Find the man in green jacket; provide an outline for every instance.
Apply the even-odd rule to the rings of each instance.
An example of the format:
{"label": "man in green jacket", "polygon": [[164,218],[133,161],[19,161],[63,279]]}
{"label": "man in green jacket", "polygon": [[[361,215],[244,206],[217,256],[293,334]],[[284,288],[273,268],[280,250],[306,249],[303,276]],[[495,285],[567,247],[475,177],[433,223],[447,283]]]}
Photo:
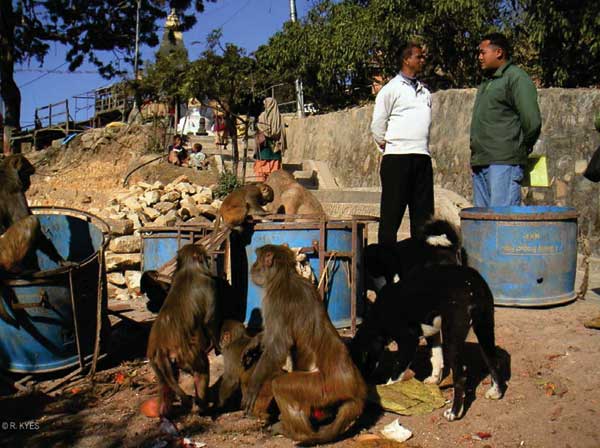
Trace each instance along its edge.
{"label": "man in green jacket", "polygon": [[486,78],[479,86],[472,115],[470,139],[473,186],[473,202],[476,207],[484,207],[520,205],[521,199],[520,187],[527,158],[539,136],[541,127],[541,118],[537,100],[536,88],[527,73],[512,63],[510,56],[510,45],[505,36],[499,33],[493,33],[484,37],[479,47],[479,62]]}

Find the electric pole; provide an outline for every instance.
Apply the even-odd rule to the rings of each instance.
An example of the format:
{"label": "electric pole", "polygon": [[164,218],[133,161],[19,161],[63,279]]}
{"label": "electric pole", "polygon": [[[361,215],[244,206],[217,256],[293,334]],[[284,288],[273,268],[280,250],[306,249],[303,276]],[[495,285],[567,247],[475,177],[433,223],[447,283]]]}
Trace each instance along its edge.
{"label": "electric pole", "polygon": [[138,74],[138,69],[139,47],[140,21],[141,0],[137,0],[136,21],[135,44],[134,67],[134,78],[137,82]]}
{"label": "electric pole", "polygon": [[[304,103],[302,81],[298,76],[295,81],[297,110],[297,113],[300,118],[304,117]],[[297,17],[295,0],[290,0],[290,19],[293,23],[297,21]]]}

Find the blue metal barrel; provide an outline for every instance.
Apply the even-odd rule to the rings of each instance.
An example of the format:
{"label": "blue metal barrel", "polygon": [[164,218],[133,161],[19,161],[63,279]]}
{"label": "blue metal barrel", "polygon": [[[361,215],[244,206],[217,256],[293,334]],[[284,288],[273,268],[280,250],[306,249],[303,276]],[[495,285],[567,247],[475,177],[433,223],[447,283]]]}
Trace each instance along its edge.
{"label": "blue metal barrel", "polygon": [[143,227],[141,232],[142,242],[142,271],[156,270],[176,256],[177,251],[183,246],[197,241],[212,230],[209,226],[187,226],[186,225],[173,227]]}
{"label": "blue metal barrel", "polygon": [[0,284],[2,292],[1,305],[8,316],[0,317],[0,368],[15,372],[42,373],[85,364],[92,356],[96,339],[98,312],[105,322],[106,277],[103,268],[102,250],[108,241],[108,225],[103,231],[91,222],[96,217],[71,209],[56,209],[46,212],[41,209],[34,211],[39,218],[42,230],[65,260],[72,262],[70,266],[59,266],[38,249],[34,257],[40,269],[36,273],[5,279]]}
{"label": "blue metal barrel", "polygon": [[[255,226],[250,244],[246,246],[247,273],[232,272],[232,277],[244,275],[249,279],[249,271],[256,258],[256,249],[267,244],[286,244],[291,248],[319,248],[313,252],[308,252],[307,257],[318,282],[322,278],[321,271],[328,272],[322,279],[324,287],[324,302],[331,320],[337,329],[352,326],[352,302],[356,303],[356,315],[362,315],[362,301],[358,299],[363,296],[362,283],[362,252],[364,245],[364,223],[355,223],[354,228],[350,221],[328,221],[324,233],[325,238],[321,239],[321,226],[320,222],[294,223],[260,223]],[[263,321],[260,313],[262,290],[249,280],[246,307],[246,321],[250,327],[259,327]],[[320,262],[319,251],[324,251],[328,254],[325,260],[322,254]],[[352,261],[357,262],[353,272]],[[320,270],[320,263],[325,267]]]}
{"label": "blue metal barrel", "polygon": [[551,206],[510,206],[512,207],[466,208],[460,214],[464,248],[467,254],[468,264],[478,270],[487,281],[494,295],[495,304],[511,306],[541,306],[565,303],[576,299],[575,284],[577,253],[577,213],[574,208]]}

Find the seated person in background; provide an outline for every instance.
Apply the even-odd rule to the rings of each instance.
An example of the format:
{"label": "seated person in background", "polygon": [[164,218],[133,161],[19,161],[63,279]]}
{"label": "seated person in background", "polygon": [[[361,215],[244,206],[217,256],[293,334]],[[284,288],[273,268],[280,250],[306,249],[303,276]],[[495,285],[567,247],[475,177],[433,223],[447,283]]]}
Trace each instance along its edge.
{"label": "seated person in background", "polygon": [[205,169],[208,165],[208,160],[206,160],[206,154],[202,152],[202,145],[199,143],[195,143],[192,148],[188,156],[188,166],[195,169],[200,170]]}
{"label": "seated person in background", "polygon": [[188,157],[187,152],[183,146],[183,139],[181,135],[177,134],[173,136],[173,144],[169,146],[168,151],[168,162],[180,166],[186,162]]}

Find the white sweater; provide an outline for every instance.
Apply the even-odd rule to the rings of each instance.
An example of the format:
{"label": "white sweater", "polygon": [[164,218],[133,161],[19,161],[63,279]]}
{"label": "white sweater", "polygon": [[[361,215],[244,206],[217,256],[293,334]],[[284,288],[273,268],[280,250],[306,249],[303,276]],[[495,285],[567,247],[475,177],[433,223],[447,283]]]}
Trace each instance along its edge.
{"label": "white sweater", "polygon": [[384,155],[395,154],[420,154],[431,155],[428,148],[429,136],[429,130],[431,122],[431,92],[418,81],[416,89],[402,75],[398,74],[383,87],[376,96],[375,104],[371,126],[371,131],[376,143],[385,142]]}

